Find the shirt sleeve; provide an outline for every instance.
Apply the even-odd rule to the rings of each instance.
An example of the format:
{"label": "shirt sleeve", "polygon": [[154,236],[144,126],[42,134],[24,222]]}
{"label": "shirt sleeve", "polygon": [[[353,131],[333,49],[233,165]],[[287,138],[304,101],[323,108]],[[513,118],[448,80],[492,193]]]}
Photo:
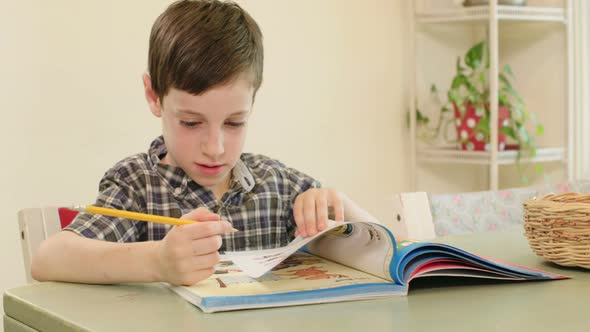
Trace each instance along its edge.
{"label": "shirt sleeve", "polygon": [[[97,214],[79,213],[70,225],[63,230],[71,231],[87,238],[103,240],[114,242],[136,242],[146,238],[146,227],[144,222],[120,218],[109,217]],[[94,205],[102,207],[139,212],[143,212],[134,194],[135,190],[130,186],[121,180],[114,174],[107,172],[101,181],[99,187],[99,194]]]}

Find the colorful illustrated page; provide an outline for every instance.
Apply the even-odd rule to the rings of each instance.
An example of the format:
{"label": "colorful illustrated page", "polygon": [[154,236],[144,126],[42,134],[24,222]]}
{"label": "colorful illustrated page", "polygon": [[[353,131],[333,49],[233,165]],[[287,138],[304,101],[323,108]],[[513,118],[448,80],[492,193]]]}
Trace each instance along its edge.
{"label": "colorful illustrated page", "polygon": [[192,286],[185,288],[201,297],[222,296],[257,295],[289,292],[293,291],[314,290],[351,285],[374,283],[389,283],[384,280],[373,276],[320,258],[303,252],[296,252],[273,268],[273,270],[258,278],[251,278],[230,261],[223,261],[217,266],[215,274],[203,281]]}

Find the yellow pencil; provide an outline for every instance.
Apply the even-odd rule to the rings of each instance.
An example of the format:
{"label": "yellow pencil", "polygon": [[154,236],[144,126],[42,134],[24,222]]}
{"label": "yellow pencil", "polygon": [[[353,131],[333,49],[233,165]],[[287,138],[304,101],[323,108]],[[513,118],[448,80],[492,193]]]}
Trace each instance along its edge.
{"label": "yellow pencil", "polygon": [[[82,205],[78,205],[70,208],[71,210],[93,214],[98,214],[112,217],[116,217],[137,220],[147,222],[152,222],[173,225],[182,225],[193,224],[197,221],[154,215],[135,212],[114,209],[95,206],[91,205],[86,206]],[[236,232],[239,230],[232,228],[231,232]]]}

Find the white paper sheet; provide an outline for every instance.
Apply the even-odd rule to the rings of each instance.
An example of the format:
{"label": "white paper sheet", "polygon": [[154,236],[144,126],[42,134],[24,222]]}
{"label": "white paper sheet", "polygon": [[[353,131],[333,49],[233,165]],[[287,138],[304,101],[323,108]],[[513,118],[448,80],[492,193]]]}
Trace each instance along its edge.
{"label": "white paper sheet", "polygon": [[305,238],[298,236],[291,242],[287,246],[273,249],[235,252],[226,252],[225,254],[226,258],[232,261],[245,273],[252,277],[257,278],[269,271],[292,254],[313,240],[327,232],[328,232],[343,225],[342,223],[337,223],[333,221],[329,220],[329,225],[324,231],[320,232],[314,236]]}

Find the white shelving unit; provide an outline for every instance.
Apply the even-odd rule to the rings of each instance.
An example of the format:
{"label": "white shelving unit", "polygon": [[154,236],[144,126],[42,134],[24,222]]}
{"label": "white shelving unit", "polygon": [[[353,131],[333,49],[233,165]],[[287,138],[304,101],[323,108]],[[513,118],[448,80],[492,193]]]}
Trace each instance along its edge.
{"label": "white shelving unit", "polygon": [[[518,21],[533,21],[554,22],[567,23],[566,10],[563,8],[541,8],[537,7],[497,5],[496,16],[499,21],[509,20]],[[438,10],[429,12],[415,13],[417,23],[423,24],[428,23],[444,23],[474,21],[486,21],[490,19],[493,13],[490,12],[491,6],[477,6],[473,7],[465,7],[446,10]]]}
{"label": "white shelving unit", "polygon": [[[419,160],[426,162],[433,162],[456,163],[465,164],[488,165],[491,156],[491,152],[485,151],[463,151],[453,147],[439,147],[435,148],[420,148],[418,151]],[[541,148],[537,150],[537,155],[533,158],[522,157],[519,162],[539,162],[562,161],[565,159],[564,148]],[[506,151],[498,151],[497,160],[497,165],[505,165],[514,164],[517,157],[517,151],[512,150]]]}
{"label": "white shelving unit", "polygon": [[[562,7],[538,7],[498,5],[496,0],[490,0],[490,4],[485,6],[463,7],[458,5],[453,8],[428,8],[428,1],[410,0],[410,33],[409,58],[415,74],[410,76],[409,88],[410,132],[410,148],[413,152],[410,158],[412,175],[412,187],[416,189],[417,162],[466,164],[489,165],[489,190],[497,190],[499,179],[499,165],[515,164],[518,151],[498,151],[498,126],[491,126],[490,131],[491,135],[490,151],[464,151],[454,147],[424,147],[418,145],[416,125],[416,73],[418,64],[416,60],[416,25],[427,25],[465,23],[485,24],[487,28],[490,57],[490,67],[489,71],[491,124],[498,123],[498,109],[499,23],[506,21],[537,22],[550,22],[563,24],[567,51],[565,68],[567,77],[567,125],[565,146],[549,147],[539,147],[535,158],[521,158],[520,162],[538,162],[563,161],[567,166],[567,176],[570,181],[573,176],[573,132],[568,128],[573,128],[573,56],[572,16],[571,12],[572,0],[563,0]],[[462,55],[465,50],[457,50],[457,54]],[[422,8],[417,8],[417,2]]]}

